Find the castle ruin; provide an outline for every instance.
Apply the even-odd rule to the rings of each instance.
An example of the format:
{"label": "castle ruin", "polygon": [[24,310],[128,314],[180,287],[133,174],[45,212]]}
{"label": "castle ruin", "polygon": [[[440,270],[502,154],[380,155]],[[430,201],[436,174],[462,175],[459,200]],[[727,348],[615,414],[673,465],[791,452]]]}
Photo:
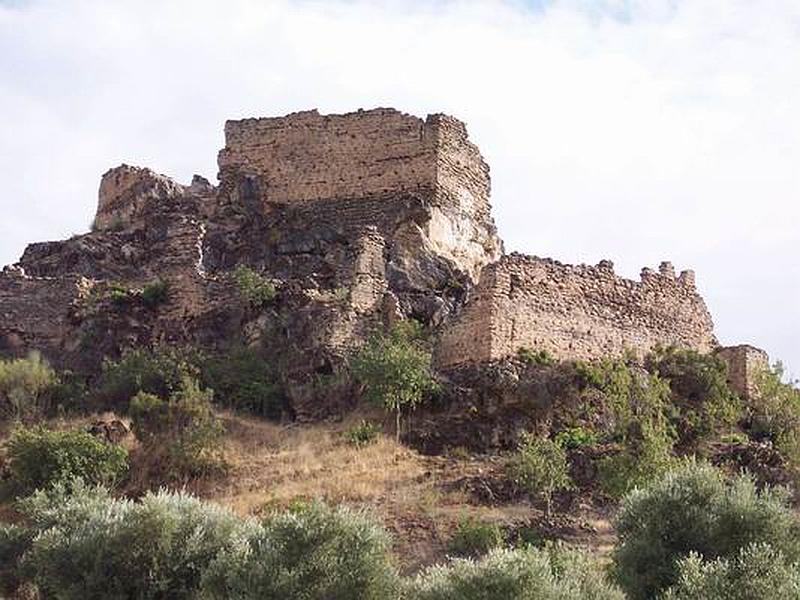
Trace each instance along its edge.
{"label": "castle ruin", "polygon": [[[618,277],[608,260],[594,266],[561,264],[555,260],[505,253],[491,216],[489,168],[461,122],[447,115],[430,115],[424,120],[386,108],[339,115],[322,115],[312,110],[281,117],[227,121],[224,147],[219,154],[219,186],[197,176],[186,186],[148,169],[121,165],[102,176],[94,232],[65,241],[31,244],[19,262],[0,273],[0,351],[17,355],[36,348],[54,362],[89,368],[101,354],[116,354],[133,343],[180,343],[212,348],[264,339],[274,347],[299,399],[305,394],[300,384],[316,373],[326,373],[374,328],[395,319],[418,318],[436,332],[435,360],[442,370],[489,362],[516,354],[522,348],[545,350],[560,358],[592,359],[672,345],[705,353],[719,350],[710,316],[690,270],[676,275],[670,263],[642,271],[639,282]],[[238,265],[248,265],[275,283],[279,296],[268,317],[253,311],[239,301],[230,275]],[[167,281],[172,291],[168,303],[154,312],[138,307],[122,309],[109,303],[107,290],[114,285],[142,286],[155,279]],[[731,365],[732,380],[744,394],[750,389],[753,369],[747,352],[719,351]]]}

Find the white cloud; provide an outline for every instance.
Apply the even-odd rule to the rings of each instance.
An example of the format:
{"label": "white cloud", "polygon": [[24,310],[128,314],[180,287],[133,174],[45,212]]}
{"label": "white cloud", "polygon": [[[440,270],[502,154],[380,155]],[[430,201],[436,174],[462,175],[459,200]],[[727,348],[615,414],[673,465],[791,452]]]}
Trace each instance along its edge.
{"label": "white cloud", "polygon": [[213,177],[225,118],[280,114],[314,106],[331,113],[388,104],[412,113],[447,112],[464,119],[493,168],[495,215],[508,248],[575,262],[612,258],[622,273],[634,277],[640,267],[671,258],[678,268],[694,268],[724,343],[755,342],[800,371],[800,262],[797,258],[800,235],[800,68],[800,5],[794,0],[763,3],[750,0],[628,0],[537,2],[489,0],[468,2],[250,1],[209,2],[182,0],[139,2],[36,0],[0,5],[0,176],[3,182],[0,263],[15,261],[27,241],[60,238],[85,229],[93,214],[99,174],[121,161],[145,165],[187,181],[194,171]]}

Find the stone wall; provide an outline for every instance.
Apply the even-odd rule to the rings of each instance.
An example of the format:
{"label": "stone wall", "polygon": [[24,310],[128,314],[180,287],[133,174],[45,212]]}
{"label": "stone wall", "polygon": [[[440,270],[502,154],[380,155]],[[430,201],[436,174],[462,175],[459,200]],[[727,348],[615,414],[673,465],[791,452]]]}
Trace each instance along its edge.
{"label": "stone wall", "polygon": [[464,123],[444,115],[430,115],[424,120],[390,109],[375,109],[340,115],[321,115],[316,111],[301,112],[283,117],[227,121],[225,128],[226,145],[218,157],[222,194],[234,202],[256,206],[266,212],[277,206],[378,198],[385,204],[409,194],[417,195],[426,200],[424,233],[434,251],[446,257],[476,278],[482,265],[500,257],[502,247],[491,217],[489,201],[490,184],[489,169],[475,145],[470,143]]}
{"label": "stone wall", "polygon": [[595,266],[565,265],[553,260],[512,254],[485,268],[463,311],[443,333],[437,351],[437,363],[444,367],[499,358],[517,353],[520,348],[544,350],[557,357],[585,359],[619,355],[628,349],[643,353],[658,345],[674,345],[708,352],[716,347],[711,318],[702,299],[695,290],[693,272],[685,271],[676,277],[670,263],[662,263],[659,272],[644,268],[640,282],[617,277],[609,260]]}
{"label": "stone wall", "polygon": [[769,358],[766,352],[758,348],[748,345],[739,345],[719,349],[716,354],[728,365],[728,382],[732,389],[738,393],[743,399],[749,399],[756,393],[759,374],[769,367]]}
{"label": "stone wall", "polygon": [[315,110],[296,113],[282,117],[227,121],[225,127],[225,147],[219,154],[220,181],[224,187],[237,184],[241,175],[255,176],[262,203],[282,204],[309,201],[361,197],[393,191],[432,191],[435,186],[435,139],[432,131],[421,119],[390,109],[376,109],[341,115],[321,115]]}
{"label": "stone wall", "polygon": [[65,345],[73,325],[72,314],[76,301],[86,295],[92,283],[79,275],[55,278],[44,278],[30,277],[19,267],[10,267],[0,272],[0,352],[16,355],[23,355],[32,350],[42,351],[48,358],[56,357],[68,349]]}

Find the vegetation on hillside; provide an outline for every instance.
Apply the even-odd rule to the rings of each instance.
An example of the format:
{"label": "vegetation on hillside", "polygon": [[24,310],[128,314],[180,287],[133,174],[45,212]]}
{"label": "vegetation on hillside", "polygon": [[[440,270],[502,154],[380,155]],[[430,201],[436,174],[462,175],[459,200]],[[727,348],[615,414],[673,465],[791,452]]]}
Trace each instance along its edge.
{"label": "vegetation on hillside", "polygon": [[[779,367],[765,371],[749,400],[739,399],[728,386],[724,364],[714,357],[671,348],[657,350],[641,361],[628,357],[590,362],[558,362],[544,352],[525,351],[517,359],[534,384],[519,389],[546,390],[551,402],[533,418],[520,419],[515,443],[495,453],[477,454],[469,447],[451,448],[446,455],[425,457],[400,444],[401,418],[430,401],[441,407],[449,381],[433,374],[430,348],[420,327],[408,321],[376,334],[351,357],[351,373],[365,402],[341,423],[315,426],[278,425],[290,416],[284,384],[263,348],[235,346],[212,355],[166,347],[130,349],[107,361],[94,381],[53,369],[38,356],[0,361],[0,596],[36,589],[42,598],[280,598],[309,600],[390,599],[654,599],[658,600],[800,598],[800,527],[791,488],[800,469],[800,390],[784,381]],[[90,432],[95,413],[109,410],[131,427],[121,443]],[[593,539],[577,515],[613,520],[605,551],[576,548]],[[263,308],[271,301],[266,292],[250,304]],[[384,433],[383,410],[391,414],[391,422]]]}

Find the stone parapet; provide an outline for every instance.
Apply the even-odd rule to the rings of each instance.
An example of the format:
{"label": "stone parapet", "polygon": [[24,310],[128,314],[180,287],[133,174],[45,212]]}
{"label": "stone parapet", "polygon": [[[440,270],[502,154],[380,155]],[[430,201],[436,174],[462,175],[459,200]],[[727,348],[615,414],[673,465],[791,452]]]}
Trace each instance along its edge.
{"label": "stone parapet", "polygon": [[645,269],[639,282],[615,276],[610,260],[595,266],[562,264],[554,260],[512,254],[484,268],[481,278],[462,312],[442,335],[437,352],[437,363],[443,366],[496,359],[515,354],[522,348],[545,350],[555,357],[585,359],[619,355],[629,350],[642,354],[657,345],[685,347],[708,353],[718,345],[713,334],[713,323],[703,300],[697,293],[692,279],[683,274],[676,278],[670,266],[662,265],[660,271]]}

